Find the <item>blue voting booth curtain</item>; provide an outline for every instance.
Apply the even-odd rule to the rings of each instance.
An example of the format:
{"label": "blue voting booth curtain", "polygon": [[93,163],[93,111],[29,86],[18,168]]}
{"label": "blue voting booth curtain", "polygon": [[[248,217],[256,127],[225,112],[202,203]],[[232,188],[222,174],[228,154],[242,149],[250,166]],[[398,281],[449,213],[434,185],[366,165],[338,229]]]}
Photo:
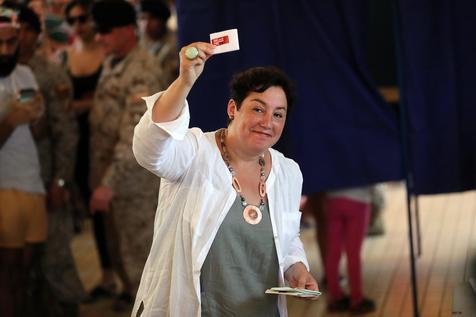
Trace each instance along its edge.
{"label": "blue voting booth curtain", "polygon": [[207,130],[212,130],[226,126],[226,106],[228,99],[228,83],[233,73],[254,66],[274,65],[283,69],[296,83],[298,96],[296,108],[289,114],[285,134],[277,147],[299,163],[304,177],[304,193],[308,193],[335,188],[360,185],[402,178],[398,126],[396,117],[377,93],[369,77],[366,61],[365,15],[366,11],[366,1],[360,0],[346,1],[342,0],[322,1],[294,0],[251,1],[246,0],[214,1],[208,0],[177,0],[177,6],[180,47],[194,41],[209,41],[209,34],[232,28],[238,28],[240,51],[213,56],[207,64],[203,73],[188,98],[191,106],[191,125]]}
{"label": "blue voting booth curtain", "polygon": [[399,36],[402,67],[402,91],[405,97],[403,104],[406,108],[408,124],[408,139],[410,147],[410,166],[414,175],[414,193],[419,194],[427,194],[462,191],[476,188],[476,96],[474,87],[476,76],[476,2],[472,0],[455,1],[451,0],[397,0],[397,12],[399,19]]}

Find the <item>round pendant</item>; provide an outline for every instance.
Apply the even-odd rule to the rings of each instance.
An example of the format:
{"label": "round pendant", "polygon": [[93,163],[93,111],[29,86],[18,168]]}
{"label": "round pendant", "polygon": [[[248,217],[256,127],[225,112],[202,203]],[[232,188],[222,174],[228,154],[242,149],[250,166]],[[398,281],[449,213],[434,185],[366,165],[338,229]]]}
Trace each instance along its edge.
{"label": "round pendant", "polygon": [[262,218],[262,214],[260,209],[256,206],[252,205],[247,205],[244,210],[243,212],[243,216],[246,222],[252,225],[256,225],[260,222]]}

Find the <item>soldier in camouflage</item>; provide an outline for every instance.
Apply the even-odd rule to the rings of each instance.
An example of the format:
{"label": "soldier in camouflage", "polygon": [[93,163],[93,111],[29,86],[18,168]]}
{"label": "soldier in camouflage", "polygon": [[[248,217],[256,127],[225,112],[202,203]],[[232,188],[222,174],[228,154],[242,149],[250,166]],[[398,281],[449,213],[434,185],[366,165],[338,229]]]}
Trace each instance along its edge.
{"label": "soldier in camouflage", "polygon": [[127,1],[120,1],[100,1],[95,3],[92,9],[92,14],[98,33],[97,39],[104,47],[109,57],[104,61],[102,74],[98,84],[90,117],[91,139],[91,163],[90,184],[93,191],[90,206],[91,212],[106,212],[106,228],[114,269],[119,276],[123,285],[123,293],[119,295],[114,305],[115,310],[129,309],[139,284],[142,271],[152,241],[154,216],[156,207],[159,184],[154,176],[140,167],[135,160],[132,151],[133,129],[147,108],[141,98],[159,90],[164,87],[160,82],[160,70],[148,52],[137,45],[136,30],[136,20],[134,8]]}
{"label": "soldier in camouflage", "polygon": [[[27,65],[32,69],[45,102],[45,111],[42,117],[32,128],[40,159],[42,179],[47,190],[48,212],[48,237],[42,261],[42,269],[45,282],[41,291],[37,294],[31,293],[32,297],[43,303],[43,315],[50,316],[79,316],[79,303],[85,294],[76,269],[70,246],[74,234],[72,212],[68,197],[67,185],[71,183],[73,175],[74,161],[78,135],[76,121],[73,114],[69,108],[72,96],[72,90],[69,78],[62,68],[50,62],[36,51],[38,37],[41,31],[41,26],[38,16],[29,8],[21,6],[19,11],[20,31],[19,41],[20,53],[20,62]],[[36,307],[33,315],[40,314]]]}
{"label": "soldier in camouflage", "polygon": [[168,28],[167,23],[171,15],[170,9],[167,3],[163,0],[140,0],[140,7],[141,17],[140,22],[143,26],[142,34],[141,45],[147,49],[155,58],[162,70],[163,81],[166,86],[170,85],[178,75],[179,64],[178,62],[177,39],[176,32]]}

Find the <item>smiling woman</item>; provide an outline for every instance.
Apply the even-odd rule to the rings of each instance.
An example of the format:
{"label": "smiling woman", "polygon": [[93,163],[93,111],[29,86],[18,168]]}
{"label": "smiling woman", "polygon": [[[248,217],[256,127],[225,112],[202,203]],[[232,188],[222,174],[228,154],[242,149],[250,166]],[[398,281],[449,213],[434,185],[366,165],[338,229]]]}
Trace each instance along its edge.
{"label": "smiling woman", "polygon": [[[148,109],[135,129],[133,148],[137,161],[162,179],[152,247],[142,278],[134,309],[133,316],[223,316],[232,314],[239,316],[287,316],[285,298],[265,294],[266,289],[287,284],[294,287],[317,290],[317,283],[308,271],[308,265],[299,236],[300,203],[302,176],[297,164],[272,148],[281,136],[288,112],[294,101],[292,84],[283,72],[273,67],[259,67],[250,69],[236,75],[230,83],[230,99],[227,105],[229,123],[227,128],[205,133],[196,128],[189,129],[189,110],[186,98],[204,68],[205,63],[214,54],[214,46],[208,43],[196,42],[180,50],[180,75],[165,91],[146,98]],[[185,56],[191,46],[199,52],[196,57]],[[178,304],[185,300],[187,305]]]}
{"label": "smiling woman", "polygon": [[[263,153],[278,141],[282,133],[285,124],[287,109],[287,104],[285,92],[280,86],[271,86],[261,93],[257,92],[250,92],[240,105],[234,99],[230,99],[228,106],[228,114],[230,119],[230,123],[228,127],[230,143],[239,142],[244,147],[244,151],[252,151],[248,154],[259,153]],[[253,69],[250,71],[264,71],[260,69]]]}

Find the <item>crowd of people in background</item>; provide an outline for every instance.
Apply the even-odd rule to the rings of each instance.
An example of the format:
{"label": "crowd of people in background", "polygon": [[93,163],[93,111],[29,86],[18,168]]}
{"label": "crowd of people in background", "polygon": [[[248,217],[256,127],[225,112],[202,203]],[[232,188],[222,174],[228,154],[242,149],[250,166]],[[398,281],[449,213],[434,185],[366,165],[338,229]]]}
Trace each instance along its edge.
{"label": "crowd of people in background", "polygon": [[[157,0],[124,1],[94,0],[50,0],[10,1],[1,1],[0,19],[0,166],[0,304],[3,316],[79,316],[79,303],[92,303],[105,298],[114,298],[113,310],[130,312],[152,240],[154,219],[160,180],[138,165],[132,153],[133,130],[147,107],[141,98],[165,89],[178,75],[177,39],[173,21],[174,16],[173,1]],[[330,192],[323,205],[317,206],[322,197],[308,200],[307,208],[316,214],[320,225],[325,224],[331,229],[319,231],[323,261],[330,295],[329,310],[364,312],[375,310],[375,303],[363,296],[360,261],[360,252],[370,215],[370,188]],[[81,230],[83,221],[90,216],[92,220],[93,233],[100,260],[101,278],[93,289],[86,292],[80,280],[71,251],[71,241],[75,233]],[[344,294],[339,285],[338,261],[345,249],[349,263],[350,297]]]}
{"label": "crowd of people in background", "polygon": [[[80,0],[62,1],[7,1],[1,1],[0,20],[0,84],[2,103],[1,111],[0,186],[1,205],[0,216],[0,305],[3,316],[79,316],[79,303],[91,303],[104,298],[112,298],[114,311],[130,311],[152,239],[154,217],[160,181],[137,164],[133,156],[131,145],[134,127],[146,109],[141,97],[163,90],[178,74],[176,35],[169,21],[173,11],[173,4],[154,0],[129,2]],[[87,293],[80,280],[71,250],[71,240],[88,216],[92,217],[93,231],[101,266],[101,281]]]}

